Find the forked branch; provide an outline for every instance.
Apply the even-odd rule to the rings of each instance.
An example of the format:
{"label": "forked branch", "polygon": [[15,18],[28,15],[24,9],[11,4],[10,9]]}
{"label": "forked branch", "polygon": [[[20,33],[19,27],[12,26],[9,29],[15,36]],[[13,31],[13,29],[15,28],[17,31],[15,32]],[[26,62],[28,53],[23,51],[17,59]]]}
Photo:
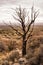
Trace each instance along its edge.
{"label": "forked branch", "polygon": [[28,41],[29,37],[31,37],[31,35],[34,29],[34,22],[31,30],[29,34],[28,35],[27,39]]}
{"label": "forked branch", "polygon": [[9,20],[10,25],[6,23],[3,21],[5,25],[8,25],[11,29],[12,27],[12,30],[16,31],[16,34],[22,36],[23,36],[23,34],[13,27],[10,21]]}
{"label": "forked branch", "polygon": [[31,14],[31,21],[29,25],[28,26],[27,32],[25,33],[28,33],[29,29],[30,31],[31,26],[35,21],[38,15],[39,15],[39,11],[38,10],[34,12],[34,7],[32,7]]}
{"label": "forked branch", "polygon": [[[25,33],[26,31],[25,31],[25,17],[27,16],[25,15],[25,9],[21,9],[21,7],[18,8],[18,10],[16,9],[15,11],[16,11],[18,18],[15,17],[14,15],[13,18],[20,22],[21,24],[23,32]],[[19,19],[18,18],[19,18]]]}

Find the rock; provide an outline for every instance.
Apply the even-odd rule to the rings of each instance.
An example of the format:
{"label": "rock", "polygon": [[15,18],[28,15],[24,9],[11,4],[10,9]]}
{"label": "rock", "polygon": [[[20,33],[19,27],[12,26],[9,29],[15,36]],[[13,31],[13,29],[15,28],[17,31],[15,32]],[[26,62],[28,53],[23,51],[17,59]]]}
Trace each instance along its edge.
{"label": "rock", "polygon": [[9,65],[9,63],[6,59],[5,61],[3,61],[2,65]]}
{"label": "rock", "polygon": [[19,64],[22,65],[26,64],[27,62],[26,58],[20,58],[19,60]]}
{"label": "rock", "polygon": [[21,65],[19,63],[15,63],[12,65]]}
{"label": "rock", "polygon": [[20,58],[22,55],[22,50],[19,50],[17,47],[16,50],[19,54]]}
{"label": "rock", "polygon": [[12,63],[10,60],[9,65],[13,65],[13,61]]}

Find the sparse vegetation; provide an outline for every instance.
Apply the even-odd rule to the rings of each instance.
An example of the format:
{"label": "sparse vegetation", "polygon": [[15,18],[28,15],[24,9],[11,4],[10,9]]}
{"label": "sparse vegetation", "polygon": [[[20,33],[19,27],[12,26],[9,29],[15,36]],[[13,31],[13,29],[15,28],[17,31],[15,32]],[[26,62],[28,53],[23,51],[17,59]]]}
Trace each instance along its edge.
{"label": "sparse vegetation", "polygon": [[2,42],[0,42],[0,52],[3,52],[8,50],[8,47]]}
{"label": "sparse vegetation", "polygon": [[9,42],[8,47],[9,51],[11,51],[17,48],[17,44],[16,41],[10,41],[10,44]]}
{"label": "sparse vegetation", "polygon": [[[8,32],[8,29],[7,30],[6,29],[2,29],[0,33],[0,65],[20,65],[21,63],[22,65],[43,65],[43,26],[41,27],[40,26],[36,26],[34,27],[34,31],[32,31],[33,32],[32,34],[33,34],[33,36],[31,36],[31,38],[28,40],[28,42],[27,42],[27,46],[26,46],[27,48],[26,48],[26,55],[25,56],[22,56],[22,51],[21,51],[22,50],[22,45],[21,44],[22,43],[22,38],[19,40],[19,37],[21,37],[15,33],[15,31],[11,32],[12,30],[10,32],[10,27]],[[11,39],[10,38],[6,36],[6,33],[7,33],[7,35],[11,35],[10,37],[11,37]],[[13,33],[14,32],[14,34]],[[14,35],[15,34],[15,36]],[[4,32],[3,32],[4,31]],[[21,32],[21,31],[20,31]],[[11,33],[12,33],[12,34]],[[13,35],[12,35],[13,34]],[[18,36],[19,36],[19,37]]]}
{"label": "sparse vegetation", "polygon": [[[12,43],[12,41],[11,40],[9,44],[6,44],[1,42],[0,43],[2,43],[2,46],[4,48],[4,50],[6,53],[5,57],[3,57],[4,54],[2,53],[3,51],[2,52],[0,52],[0,65],[7,65],[7,64],[10,65],[10,64],[13,65],[13,64],[20,64],[20,63],[23,63],[25,65],[25,64],[28,65],[29,64],[29,65],[43,65],[43,35],[41,34],[38,37],[37,34],[33,31],[35,33],[34,36],[29,40],[29,42],[28,42],[29,44],[27,44],[27,53],[26,56],[24,58],[22,58],[22,56],[20,55],[22,53],[20,52],[21,50],[19,50],[19,47],[20,46],[18,41],[18,44],[16,42],[13,42],[14,43],[14,46],[17,44],[16,48],[14,47],[14,49],[11,50],[11,51],[8,50],[7,52],[5,51],[6,45],[7,45],[7,48],[10,48],[8,47],[9,44]],[[42,31],[38,32],[38,30],[39,28],[37,28],[35,29],[38,33],[41,33]],[[18,52],[16,48],[18,48],[19,51]],[[26,62],[23,59],[25,58],[26,60]],[[3,46],[3,44],[5,45]],[[22,59],[20,59],[21,57]],[[21,40],[18,40],[21,41]],[[1,55],[1,54],[3,54]],[[37,30],[36,29],[37,29]],[[12,46],[12,45],[11,45]],[[12,47],[11,47],[12,48]],[[23,61],[22,60],[23,60]],[[20,62],[19,62],[20,61]]]}

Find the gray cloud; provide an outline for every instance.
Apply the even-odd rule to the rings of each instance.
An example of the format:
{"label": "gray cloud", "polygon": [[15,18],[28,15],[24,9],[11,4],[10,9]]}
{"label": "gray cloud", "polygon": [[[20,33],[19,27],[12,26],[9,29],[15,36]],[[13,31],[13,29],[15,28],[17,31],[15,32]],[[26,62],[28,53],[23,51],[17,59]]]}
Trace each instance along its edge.
{"label": "gray cloud", "polygon": [[[3,5],[7,5],[5,4],[9,5],[7,4],[16,5],[22,5],[27,7],[31,7],[33,3],[33,0],[0,0],[0,6]],[[34,0],[34,5],[35,7],[40,9],[40,16],[38,17],[43,17],[43,0]]]}
{"label": "gray cloud", "polygon": [[[0,0],[0,5],[10,4],[19,5],[23,5],[28,6],[26,7],[32,6],[33,0]],[[42,10],[43,10],[43,0],[34,0],[34,5]]]}
{"label": "gray cloud", "polygon": [[[27,6],[32,5],[33,1],[33,0],[0,0],[0,5],[7,4],[16,4],[17,5],[22,4]],[[34,0],[34,4],[36,6],[40,8],[43,8],[43,0]]]}

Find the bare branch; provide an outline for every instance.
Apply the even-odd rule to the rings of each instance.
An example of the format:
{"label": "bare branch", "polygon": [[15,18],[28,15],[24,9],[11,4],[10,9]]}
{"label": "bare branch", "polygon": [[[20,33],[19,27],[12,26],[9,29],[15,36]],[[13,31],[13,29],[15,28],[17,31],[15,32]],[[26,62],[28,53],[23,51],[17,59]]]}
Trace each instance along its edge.
{"label": "bare branch", "polygon": [[10,25],[9,25],[3,21],[5,25],[6,24],[7,25],[15,31],[16,31],[17,36],[18,35],[22,35],[20,36],[24,35],[22,34],[16,29],[12,26],[10,21],[9,20]]}
{"label": "bare branch", "polygon": [[27,39],[28,41],[29,37],[31,37],[31,35],[34,29],[34,22],[33,25],[32,29],[28,35]]}
{"label": "bare branch", "polygon": [[20,22],[21,24],[22,20],[21,22],[21,16],[22,12],[21,11],[21,7],[18,8],[14,9],[13,9],[16,13],[19,18],[20,19],[17,18],[13,15],[12,15],[14,19]]}
{"label": "bare branch", "polygon": [[31,21],[29,25],[28,24],[28,28],[26,32],[27,34],[29,30],[30,30],[31,26],[35,21],[35,20],[39,14],[38,10],[34,12],[34,7],[32,7],[31,14]]}
{"label": "bare branch", "polygon": [[[22,11],[20,6],[17,11],[17,9],[15,10],[17,14],[20,19],[21,20],[22,18],[21,19]],[[23,21],[21,21],[19,21],[21,22]]]}
{"label": "bare branch", "polygon": [[13,16],[14,18],[15,19],[20,22],[24,33],[25,33],[25,17],[26,17],[25,13],[25,9],[21,9],[21,7],[19,7],[18,10],[15,10],[19,18],[18,20],[17,18]]}
{"label": "bare branch", "polygon": [[32,20],[28,26],[28,28],[26,32],[27,34],[28,32],[29,31],[31,26],[34,22],[33,20]]}
{"label": "bare branch", "polygon": [[20,22],[21,24],[21,21],[13,15],[12,15],[14,19]]}
{"label": "bare branch", "polygon": [[39,10],[38,9],[35,13],[34,11],[34,22],[35,20],[39,14]]}

